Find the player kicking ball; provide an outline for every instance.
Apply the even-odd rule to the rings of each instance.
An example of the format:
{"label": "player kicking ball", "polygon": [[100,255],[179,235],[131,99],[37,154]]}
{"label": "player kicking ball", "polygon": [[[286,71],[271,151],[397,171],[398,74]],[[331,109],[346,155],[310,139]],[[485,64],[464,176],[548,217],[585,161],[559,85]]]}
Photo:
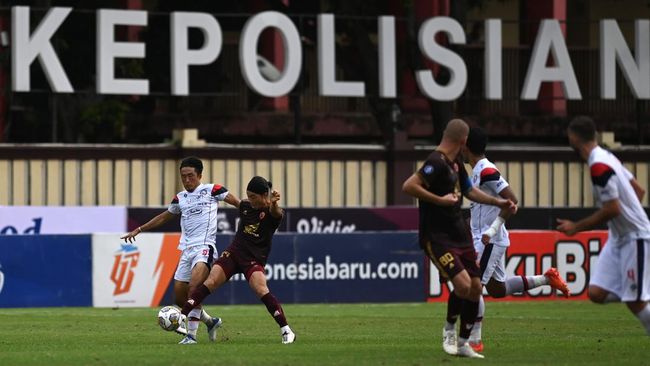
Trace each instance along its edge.
{"label": "player kicking ball", "polygon": [[[520,293],[545,285],[562,292],[564,296],[569,297],[569,290],[565,282],[560,276],[556,268],[550,268],[543,275],[507,277],[505,271],[505,254],[510,244],[507,230],[504,223],[514,213],[509,210],[498,209],[498,207],[472,202],[470,207],[471,213],[471,219],[470,224],[474,245],[479,259],[481,275],[481,282],[493,298],[501,298],[511,294]],[[471,127],[464,151],[465,158],[472,168],[472,185],[490,196],[505,198],[517,204],[517,198],[506,180],[500,174],[495,165],[485,157],[485,152],[488,138],[483,129]],[[469,340],[470,345],[476,352],[483,352],[484,346],[481,337],[481,329],[485,308],[484,298],[481,294],[479,302],[479,310]]]}
{"label": "player kicking ball", "polygon": [[279,207],[280,192],[271,189],[271,183],[261,177],[257,176],[252,178],[248,184],[246,192],[248,199],[242,200],[239,206],[240,223],[232,243],[222,254],[213,266],[207,279],[190,294],[189,298],[182,308],[182,315],[188,315],[194,308],[199,306],[206,297],[227,282],[234,274],[242,273],[245,277],[254,293],[265,305],[268,311],[280,327],[280,332],[283,344],[289,344],[295,342],[296,336],[289,326],[280,303],[269,290],[265,273],[265,267],[271,247],[273,235],[277,229],[284,215],[283,209]]}

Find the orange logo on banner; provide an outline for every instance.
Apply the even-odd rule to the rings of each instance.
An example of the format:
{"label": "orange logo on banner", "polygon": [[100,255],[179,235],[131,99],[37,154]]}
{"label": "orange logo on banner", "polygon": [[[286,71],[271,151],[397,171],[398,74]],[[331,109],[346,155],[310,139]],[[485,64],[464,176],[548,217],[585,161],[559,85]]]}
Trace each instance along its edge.
{"label": "orange logo on banner", "polygon": [[160,274],[160,278],[155,288],[151,304],[152,307],[158,306],[173,277],[178,262],[180,257],[180,251],[176,249],[180,238],[180,234],[165,234],[163,240],[157,263],[155,269],[155,274]]}
{"label": "orange logo on banner", "polygon": [[121,250],[115,255],[115,259],[110,278],[116,286],[113,295],[117,295],[129,292],[134,278],[134,270],[137,266],[140,255],[137,247],[133,245],[126,245],[122,244]]}

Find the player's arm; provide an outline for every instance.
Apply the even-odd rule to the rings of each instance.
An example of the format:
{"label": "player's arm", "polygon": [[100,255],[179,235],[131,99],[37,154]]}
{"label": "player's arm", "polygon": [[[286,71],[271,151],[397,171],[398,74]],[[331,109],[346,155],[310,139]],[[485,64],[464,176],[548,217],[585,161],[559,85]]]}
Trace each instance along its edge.
{"label": "player's arm", "polygon": [[451,193],[444,196],[439,196],[426,190],[427,184],[420,176],[418,173],[414,173],[404,181],[402,188],[403,191],[411,196],[438,206],[452,206],[456,204],[459,198],[455,194]]}
{"label": "player's arm", "polygon": [[229,191],[227,195],[224,199],[224,203],[225,202],[235,207],[239,208],[241,200],[236,196],[230,192]]}
{"label": "player's arm", "polygon": [[167,210],[153,218],[146,223],[130,232],[121,238],[129,242],[133,242],[138,234],[144,231],[150,230],[160,226],[167,222],[171,220],[175,215]]}
{"label": "player's arm", "polygon": [[465,192],[465,196],[471,200],[480,203],[499,207],[503,210],[504,209],[516,210],[516,204],[510,200],[501,198],[498,198],[485,193],[476,187],[471,187]]}
{"label": "player's arm", "polygon": [[645,191],[639,184],[636,180],[635,178],[631,178],[630,181],[630,183],[638,198],[640,202],[642,201],[644,196],[646,192]]}
{"label": "player's arm", "polygon": [[621,207],[618,199],[613,199],[603,203],[602,207],[591,215],[576,222],[564,219],[557,219],[558,227],[557,225],[557,230],[569,236],[571,236],[579,232],[589,230],[601,225],[621,214]]}
{"label": "player's arm", "polygon": [[271,214],[274,218],[278,219],[282,218],[283,214],[283,209],[279,206],[280,194],[277,190],[272,190],[270,196],[270,212]]}
{"label": "player's arm", "polygon": [[500,191],[499,194],[502,198],[511,201],[515,205],[514,208],[501,208],[499,215],[495,219],[489,228],[483,234],[481,240],[485,245],[489,244],[491,239],[500,229],[502,225],[504,225],[505,221],[515,214],[516,214],[518,201],[517,197],[509,186],[507,186]]}

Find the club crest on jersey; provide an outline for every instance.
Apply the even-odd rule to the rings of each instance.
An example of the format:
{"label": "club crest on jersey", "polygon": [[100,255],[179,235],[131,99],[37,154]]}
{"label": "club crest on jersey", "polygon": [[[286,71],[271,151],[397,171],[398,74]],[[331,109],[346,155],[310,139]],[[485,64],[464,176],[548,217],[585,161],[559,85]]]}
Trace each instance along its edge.
{"label": "club crest on jersey", "polygon": [[208,194],[208,190],[206,189],[204,189],[200,191],[200,195],[206,195]]}
{"label": "club crest on jersey", "polygon": [[265,212],[260,212],[259,217],[260,220],[264,219],[265,215]]}
{"label": "club crest on jersey", "polygon": [[432,173],[434,170],[433,166],[429,165],[426,165],[425,167],[424,165],[423,172],[428,175]]}

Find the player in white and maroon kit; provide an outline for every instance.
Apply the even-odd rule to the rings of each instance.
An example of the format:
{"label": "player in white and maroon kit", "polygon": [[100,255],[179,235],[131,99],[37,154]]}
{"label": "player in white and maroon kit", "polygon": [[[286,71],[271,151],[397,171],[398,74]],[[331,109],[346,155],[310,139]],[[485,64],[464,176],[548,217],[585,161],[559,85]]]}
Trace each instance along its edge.
{"label": "player in white and maroon kit", "polygon": [[[180,164],[180,175],[185,190],[179,193],[174,197],[167,210],[158,215],[146,223],[121,238],[130,242],[141,232],[152,229],[161,225],[172,219],[176,215],[181,215],[181,229],[182,233],[178,248],[182,252],[177,269],[174,276],[175,281],[174,285],[175,301],[178,306],[182,306],[190,293],[207,278],[212,264],[218,257],[215,245],[217,229],[217,219],[218,201],[224,201],[238,208],[241,201],[224,187],[217,184],[201,184],[201,179],[203,168],[202,161],[194,157],[187,157]],[[209,340],[216,341],[216,329],[221,326],[221,319],[211,317],[199,306],[188,317],[187,329],[179,328],[178,332],[186,335],[180,344],[191,344],[196,343],[196,334],[200,321],[204,322],[208,328]]]}
{"label": "player in white and maroon kit", "polygon": [[[519,293],[548,284],[554,289],[558,289],[568,296],[569,292],[566,284],[555,268],[550,268],[542,275],[508,277],[505,272],[505,255],[510,243],[507,230],[504,223],[511,214],[510,210],[502,210],[498,207],[472,202],[471,206],[471,220],[470,224],[474,246],[480,262],[481,282],[492,297],[501,298],[514,293]],[[464,154],[469,163],[473,167],[471,181],[472,185],[490,196],[499,197],[510,200],[515,203],[519,202],[516,196],[495,165],[486,158],[485,153],[488,138],[485,132],[479,128],[471,128],[468,137]],[[481,338],[481,328],[485,305],[482,295],[479,302],[479,312],[469,339],[470,346],[477,352],[482,352],[484,347]]]}
{"label": "player in white and maroon kit", "polygon": [[591,215],[576,222],[558,218],[558,230],[570,236],[578,232],[588,230],[607,222],[608,226],[608,239],[600,254],[595,267],[590,272],[589,297],[594,303],[625,302],[630,311],[639,319],[649,336],[650,334],[650,269],[646,268],[650,265],[650,222],[640,203],[645,192],[630,173],[614,155],[597,145],[595,123],[588,117],[575,117],[568,126],[568,138],[571,146],[589,166],[591,175],[594,197],[599,209]]}

